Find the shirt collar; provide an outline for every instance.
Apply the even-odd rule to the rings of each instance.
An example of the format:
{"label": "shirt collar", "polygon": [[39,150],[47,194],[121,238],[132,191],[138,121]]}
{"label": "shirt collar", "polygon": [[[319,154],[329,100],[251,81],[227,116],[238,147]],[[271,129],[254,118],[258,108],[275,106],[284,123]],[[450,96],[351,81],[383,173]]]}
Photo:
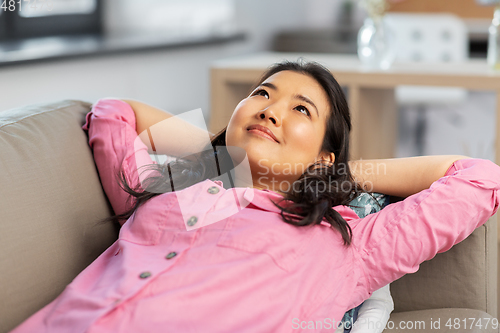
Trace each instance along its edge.
{"label": "shirt collar", "polygon": [[[247,202],[250,202],[254,205],[264,210],[280,213],[282,211],[272,203],[271,200],[280,205],[286,207],[287,202],[291,204],[291,201],[280,202],[285,198],[280,194],[272,191],[266,190],[262,190],[251,188],[246,188],[244,192],[243,197]],[[333,207],[334,211],[335,210],[348,222],[355,219],[359,219],[356,213],[350,208],[346,206],[342,205],[338,205]],[[329,224],[323,221],[322,224],[325,223],[329,226]]]}
{"label": "shirt collar", "polygon": [[246,187],[243,195],[244,199],[254,205],[264,210],[280,213],[282,211],[272,203],[271,200],[278,204],[282,201],[284,197],[282,195],[272,191],[267,190],[263,190],[252,188]]}
{"label": "shirt collar", "polygon": [[[291,201],[283,201],[284,196],[276,192],[264,189],[264,190],[257,189],[248,187],[244,188],[238,188],[238,187],[233,189],[235,190],[240,203],[250,203],[263,210],[264,210],[281,214],[281,210],[272,203],[271,200],[281,206],[286,207],[287,203],[291,203]],[[331,207],[335,210],[348,222],[359,219],[358,215],[349,207],[342,205]],[[212,182],[222,187],[222,181],[216,180]],[[320,224],[330,227],[330,224],[323,220]],[[246,207],[246,204],[241,205]]]}

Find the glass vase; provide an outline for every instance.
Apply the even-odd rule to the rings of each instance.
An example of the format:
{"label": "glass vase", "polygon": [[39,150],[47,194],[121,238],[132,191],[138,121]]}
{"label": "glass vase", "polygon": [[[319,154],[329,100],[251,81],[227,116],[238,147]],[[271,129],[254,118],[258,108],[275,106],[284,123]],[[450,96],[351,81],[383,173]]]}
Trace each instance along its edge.
{"label": "glass vase", "polygon": [[500,4],[495,8],[494,17],[491,24],[489,28],[488,51],[487,56],[487,60],[489,67],[496,70],[500,70]]}
{"label": "glass vase", "polygon": [[384,22],[383,17],[379,17],[375,18],[366,18],[363,25],[358,32],[357,46],[358,44],[358,56],[364,67],[372,69],[389,69],[395,58],[395,35],[390,26],[389,26]]}

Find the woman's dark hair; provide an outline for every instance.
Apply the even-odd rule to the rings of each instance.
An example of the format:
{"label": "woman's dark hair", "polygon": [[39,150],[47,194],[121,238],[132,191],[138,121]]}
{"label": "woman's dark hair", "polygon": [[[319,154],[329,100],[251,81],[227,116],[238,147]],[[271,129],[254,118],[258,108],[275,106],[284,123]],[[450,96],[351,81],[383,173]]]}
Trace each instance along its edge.
{"label": "woman's dark hair", "polygon": [[[351,245],[352,233],[351,228],[337,211],[331,208],[338,205],[347,205],[364,190],[354,180],[348,165],[349,151],[349,138],[351,123],[348,105],[344,94],[339,84],[328,70],[318,63],[299,61],[295,62],[285,61],[271,66],[264,74],[252,90],[272,75],[286,70],[308,75],[320,84],[328,97],[330,111],[326,121],[326,129],[321,151],[328,153],[333,152],[335,156],[334,163],[319,161],[310,166],[292,185],[284,195],[283,201],[288,203],[284,206],[273,202],[281,211],[281,215],[284,221],[296,226],[306,226],[318,224],[324,219],[335,229],[340,232],[345,245]],[[213,137],[210,147],[196,157],[197,161],[183,159],[164,164],[148,164],[148,169],[156,171],[156,175],[150,176],[134,189],[128,184],[122,168],[116,177],[121,187],[135,199],[131,208],[122,214],[112,216],[102,221],[118,222],[129,219],[136,210],[149,199],[163,193],[182,189],[207,179],[215,180],[219,176],[225,174],[234,167],[225,146],[226,127]],[[213,164],[214,157],[217,164]]]}

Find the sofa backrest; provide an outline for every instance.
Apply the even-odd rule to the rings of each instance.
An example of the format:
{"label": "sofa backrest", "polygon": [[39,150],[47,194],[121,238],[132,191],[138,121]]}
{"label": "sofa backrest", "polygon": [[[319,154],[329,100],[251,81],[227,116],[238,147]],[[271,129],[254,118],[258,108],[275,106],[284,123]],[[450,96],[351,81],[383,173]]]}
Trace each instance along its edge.
{"label": "sofa backrest", "polygon": [[57,297],[68,283],[117,239],[117,229],[111,224],[97,224],[100,219],[110,216],[112,211],[102,189],[86,134],[81,127],[91,107],[90,103],[66,100],[58,102],[33,105],[0,112],[0,333],[8,332],[32,314]]}

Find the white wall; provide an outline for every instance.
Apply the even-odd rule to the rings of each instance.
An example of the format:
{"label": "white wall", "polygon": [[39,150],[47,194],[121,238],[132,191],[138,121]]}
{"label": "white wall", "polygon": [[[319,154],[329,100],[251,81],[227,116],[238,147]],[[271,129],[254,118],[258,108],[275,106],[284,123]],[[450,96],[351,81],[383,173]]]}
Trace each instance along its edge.
{"label": "white wall", "polygon": [[0,68],[0,90],[2,94],[0,101],[0,111],[24,105],[68,99],[75,99],[94,102],[103,97],[116,97],[137,99],[174,113],[200,108],[207,113],[209,108],[209,63],[218,58],[238,53],[239,45],[213,46],[194,47],[187,49],[134,53],[119,55],[88,58],[77,60],[68,60],[3,68]]}
{"label": "white wall", "polygon": [[[304,12],[306,20],[306,23],[309,27],[321,29],[328,28],[335,28],[337,24],[340,24],[342,19],[342,5],[345,0],[302,0],[308,3]],[[355,3],[353,9],[353,25],[356,27],[361,27],[366,16],[366,12],[358,5],[359,1],[357,0],[350,0]]]}

